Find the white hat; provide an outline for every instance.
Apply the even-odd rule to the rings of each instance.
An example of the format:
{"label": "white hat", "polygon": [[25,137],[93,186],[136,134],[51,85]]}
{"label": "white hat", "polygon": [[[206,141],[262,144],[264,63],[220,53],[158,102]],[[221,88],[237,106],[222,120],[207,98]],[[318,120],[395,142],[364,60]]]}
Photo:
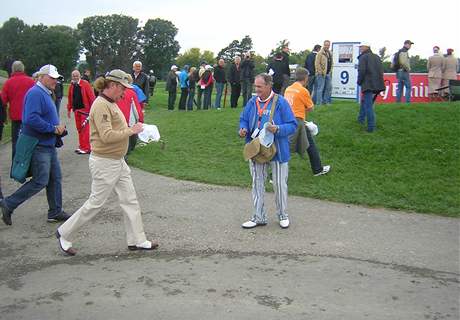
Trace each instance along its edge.
{"label": "white hat", "polygon": [[175,65],[172,65],[171,68],[171,70],[177,69],[179,68]]}
{"label": "white hat", "polygon": [[206,65],[205,68],[205,70],[211,70],[212,68],[212,66],[210,65]]}
{"label": "white hat", "polygon": [[53,65],[49,64],[41,67],[39,71],[37,71],[34,75],[38,76],[43,75],[47,75],[55,79],[62,77],[58,72],[56,67]]}
{"label": "white hat", "polygon": [[369,42],[367,41],[362,41],[360,44],[360,46],[365,46],[370,48],[371,47]]}

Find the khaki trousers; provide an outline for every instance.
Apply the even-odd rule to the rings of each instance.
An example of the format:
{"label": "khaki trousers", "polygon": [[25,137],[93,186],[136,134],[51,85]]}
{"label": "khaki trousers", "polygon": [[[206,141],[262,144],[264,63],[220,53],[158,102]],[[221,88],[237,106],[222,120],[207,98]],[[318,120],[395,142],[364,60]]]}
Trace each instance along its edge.
{"label": "khaki trousers", "polygon": [[83,225],[91,220],[100,210],[112,192],[115,191],[122,209],[128,245],[137,245],[146,241],[140,209],[133,183],[132,182],[130,169],[123,158],[119,160],[104,158],[90,155],[89,160],[89,167],[92,178],[91,193],[89,198],[79,210],[75,213],[62,225],[58,229],[61,236],[65,239],[70,241],[74,235]]}

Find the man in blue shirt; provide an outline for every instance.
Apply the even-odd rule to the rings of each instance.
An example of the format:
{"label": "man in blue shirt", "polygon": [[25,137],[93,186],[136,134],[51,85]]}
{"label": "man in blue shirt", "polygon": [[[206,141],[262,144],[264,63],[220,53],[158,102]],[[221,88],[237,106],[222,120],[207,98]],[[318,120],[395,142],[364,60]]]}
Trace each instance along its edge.
{"label": "man in blue shirt", "polygon": [[[275,93],[272,90],[273,80],[269,74],[259,74],[255,79],[254,85],[257,96],[250,99],[246,105],[240,116],[239,133],[240,137],[246,139],[246,143],[250,143],[265,126],[268,131],[274,134],[274,141],[273,143],[276,147],[276,153],[270,162],[260,163],[252,159],[249,160],[249,165],[252,178],[252,193],[254,208],[253,214],[249,221],[242,224],[243,228],[247,229],[265,225],[267,224],[267,217],[264,203],[265,187],[268,171],[268,167],[271,166],[273,178],[273,188],[275,192],[275,199],[278,218],[281,228],[288,228],[290,223],[288,215],[286,211],[287,205],[287,194],[288,162],[290,158],[290,153],[288,137],[294,133],[297,127],[297,123],[289,104],[282,96],[275,97]],[[272,122],[267,123],[270,119],[270,110],[275,107]]]}
{"label": "man in blue shirt", "polygon": [[24,107],[22,117],[22,125],[21,134],[36,138],[38,142],[32,154],[30,165],[30,169],[32,173],[32,178],[24,184],[10,196],[4,198],[0,203],[0,208],[2,212],[2,220],[7,225],[12,225],[11,215],[18,206],[46,187],[47,200],[49,205],[48,216],[48,222],[54,222],[65,221],[71,216],[62,210],[62,187],[61,182],[62,178],[60,166],[56,150],[56,137],[62,135],[66,126],[59,124],[59,119],[54,102],[51,95],[56,86],[57,80],[60,76],[55,66],[51,65],[44,65],[36,74],[38,77],[38,81],[26,94],[24,101]]}

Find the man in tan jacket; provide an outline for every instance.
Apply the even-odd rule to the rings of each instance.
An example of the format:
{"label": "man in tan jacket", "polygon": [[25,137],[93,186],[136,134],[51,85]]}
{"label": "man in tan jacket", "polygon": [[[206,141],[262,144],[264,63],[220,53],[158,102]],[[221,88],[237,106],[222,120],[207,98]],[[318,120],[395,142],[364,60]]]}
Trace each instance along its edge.
{"label": "man in tan jacket", "polygon": [[433,46],[433,55],[429,57],[427,64],[428,76],[428,85],[429,83],[428,93],[431,100],[433,100],[438,93],[439,92],[435,91],[441,87],[442,75],[442,70],[443,66],[444,58],[440,53],[440,48],[437,46]]}
{"label": "man in tan jacket", "polygon": [[101,93],[92,105],[89,117],[90,121],[90,130],[91,154],[89,158],[89,166],[92,177],[91,193],[88,199],[79,210],[56,231],[57,236],[61,250],[68,255],[75,255],[76,251],[70,241],[81,227],[99,213],[113,190],[118,197],[120,206],[122,210],[127,238],[128,250],[152,250],[158,247],[158,242],[147,240],[144,232],[140,209],[129,168],[124,159],[128,146],[129,136],[143,132],[142,123],[138,122],[129,128],[123,114],[116,103],[122,96],[126,88],[132,88],[128,81],[128,75],[121,70],[116,69],[96,80],[94,86]]}
{"label": "man in tan jacket", "polygon": [[[453,54],[454,49],[447,49],[447,54],[444,59],[442,77],[442,87],[446,87],[449,86],[449,80],[457,80],[458,61],[457,59]],[[446,93],[448,92],[449,88],[448,90],[447,88]]]}
{"label": "man in tan jacket", "polygon": [[406,103],[410,103],[411,95],[411,88],[412,90],[410,75],[411,68],[410,67],[410,58],[408,52],[414,43],[409,40],[405,40],[403,48],[399,50],[399,54],[398,58],[399,62],[399,66],[397,71],[396,76],[398,80],[398,85],[396,95],[396,100],[398,103],[401,102],[401,98],[403,94],[403,88],[405,88],[405,97]]}
{"label": "man in tan jacket", "polygon": [[331,84],[332,60],[332,54],[329,49],[330,47],[330,40],[325,40],[321,49],[318,53],[315,59],[315,79],[316,95],[317,105],[326,104],[330,104],[331,102],[332,82]]}

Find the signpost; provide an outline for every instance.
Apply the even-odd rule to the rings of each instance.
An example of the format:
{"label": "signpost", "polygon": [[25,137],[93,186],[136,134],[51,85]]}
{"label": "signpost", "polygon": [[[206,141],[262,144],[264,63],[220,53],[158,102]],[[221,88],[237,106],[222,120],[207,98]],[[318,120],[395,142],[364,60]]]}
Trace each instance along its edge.
{"label": "signpost", "polygon": [[336,42],[332,44],[333,65],[332,72],[332,97],[337,98],[357,99],[359,95],[357,81],[357,70],[360,42]]}

